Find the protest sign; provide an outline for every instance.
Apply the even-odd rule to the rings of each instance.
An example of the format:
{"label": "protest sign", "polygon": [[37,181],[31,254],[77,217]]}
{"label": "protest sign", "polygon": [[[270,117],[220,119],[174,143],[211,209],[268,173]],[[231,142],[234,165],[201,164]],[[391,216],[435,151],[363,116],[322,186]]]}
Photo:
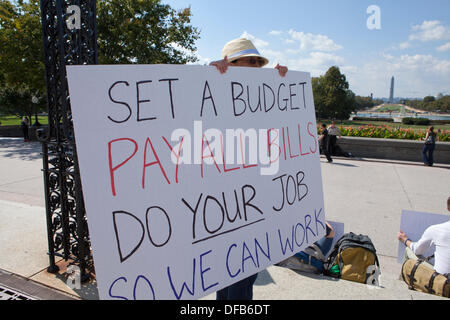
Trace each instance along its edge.
{"label": "protest sign", "polygon": [[325,220],[319,150],[311,83],[309,73],[290,71],[282,78],[276,70],[232,67],[223,75],[211,66],[157,65],[67,66],[69,88],[79,165],[99,292],[101,299],[195,299],[211,293],[258,272],[294,254],[325,235]]}

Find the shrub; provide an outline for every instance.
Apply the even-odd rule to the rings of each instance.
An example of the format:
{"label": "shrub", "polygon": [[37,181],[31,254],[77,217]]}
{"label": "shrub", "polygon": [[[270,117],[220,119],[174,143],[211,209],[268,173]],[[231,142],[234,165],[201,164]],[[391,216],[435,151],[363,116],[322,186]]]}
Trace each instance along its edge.
{"label": "shrub", "polygon": [[402,123],[405,124],[410,125],[414,124],[414,118],[406,117],[402,119]]}
{"label": "shrub", "polygon": [[[381,126],[368,125],[364,126],[355,127],[347,126],[339,126],[339,129],[343,137],[344,136],[362,137],[373,138],[396,139],[405,139],[410,140],[423,141],[426,136],[426,130],[422,129],[402,128],[396,128],[388,126]],[[437,135],[439,141],[444,142],[450,142],[450,132],[446,130],[438,130]],[[320,135],[320,126],[317,126],[317,131]]]}
{"label": "shrub", "polygon": [[394,122],[394,119],[390,118],[379,118],[361,117],[353,117],[352,121],[371,121],[388,122]]}
{"label": "shrub", "polygon": [[442,124],[440,125],[446,124],[450,124],[450,119],[446,120],[430,120],[430,124],[433,125],[437,125]]}
{"label": "shrub", "polygon": [[426,118],[416,118],[414,124],[417,125],[428,125],[430,124],[430,120]]}
{"label": "shrub", "polygon": [[402,123],[408,125],[428,125],[430,124],[430,120],[426,118],[416,118],[406,117],[402,119]]}

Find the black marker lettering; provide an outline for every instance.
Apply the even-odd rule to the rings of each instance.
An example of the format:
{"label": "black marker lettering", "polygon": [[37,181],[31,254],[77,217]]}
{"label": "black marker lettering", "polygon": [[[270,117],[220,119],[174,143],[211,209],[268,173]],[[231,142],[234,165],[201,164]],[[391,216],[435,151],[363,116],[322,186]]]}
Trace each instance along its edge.
{"label": "black marker lettering", "polygon": [[[211,100],[214,110],[215,115],[217,116],[217,113],[216,108],[212,94],[209,86],[208,81],[205,81],[205,84],[203,92],[202,101],[202,105],[200,115],[202,118],[203,114],[203,109],[205,101],[209,99]],[[208,90],[209,96],[206,97],[205,95],[206,91],[207,88]]]}
{"label": "black marker lettering", "polygon": [[113,98],[111,92],[114,87],[119,84],[124,84],[129,87],[129,83],[125,81],[118,81],[111,85],[111,86],[108,91],[108,93],[109,97],[112,102],[126,106],[129,112],[128,116],[123,120],[116,120],[109,116],[107,118],[116,123],[121,123],[125,122],[131,117],[132,113],[131,107],[125,102],[121,101],[118,101]]}
{"label": "black marker lettering", "polygon": [[[264,108],[265,112],[267,112],[271,110],[275,104],[275,96],[274,92],[271,87],[264,83],[263,82],[263,86],[264,104]],[[270,107],[270,108],[267,109],[266,90],[266,88],[268,88],[272,94],[272,103]]]}
{"label": "black marker lettering", "polygon": [[[234,114],[235,116],[239,116],[243,114],[246,110],[246,106],[247,108],[245,101],[241,98],[240,98],[243,93],[243,85],[237,82],[233,82],[231,83],[232,87],[232,94],[233,106]],[[242,101],[244,107],[243,108],[242,112],[240,112],[240,113],[236,111],[236,105],[235,101],[238,100]],[[236,98],[235,93],[235,86],[239,86],[241,89],[241,90],[238,96]]]}
{"label": "black marker lettering", "polygon": [[173,100],[172,85],[172,81],[177,81],[180,79],[176,78],[171,78],[173,79],[162,79],[158,80],[161,82],[164,81],[168,81],[169,85],[169,94],[170,98],[171,108],[172,119],[175,119],[174,106]]}
{"label": "black marker lettering", "polygon": [[136,87],[137,103],[137,120],[138,122],[142,121],[151,120],[155,120],[156,118],[157,117],[141,118],[140,117],[140,104],[149,102],[152,100],[140,100],[140,85],[143,84],[150,83],[153,81],[149,80],[143,80],[145,81],[140,81],[136,83]]}

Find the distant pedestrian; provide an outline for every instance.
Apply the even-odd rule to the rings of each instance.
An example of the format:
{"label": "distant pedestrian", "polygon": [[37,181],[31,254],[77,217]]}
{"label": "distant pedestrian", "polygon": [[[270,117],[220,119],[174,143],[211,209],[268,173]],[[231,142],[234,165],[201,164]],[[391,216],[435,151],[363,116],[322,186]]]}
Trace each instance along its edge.
{"label": "distant pedestrian", "polygon": [[434,127],[430,126],[426,133],[425,142],[422,152],[423,159],[424,165],[431,166],[433,166],[434,160],[433,155],[435,147],[436,139],[436,134],[434,131]]}
{"label": "distant pedestrian", "polygon": [[24,142],[28,142],[30,141],[29,136],[28,128],[29,124],[28,119],[27,117],[23,117],[21,123],[21,127],[23,134],[24,138]]}
{"label": "distant pedestrian", "polygon": [[330,154],[335,155],[335,150],[337,143],[337,138],[339,138],[339,140],[342,136],[340,131],[338,127],[336,127],[335,122],[336,121],[332,121],[330,126],[327,129],[330,141],[329,143],[330,145]]}
{"label": "distant pedestrian", "polygon": [[330,155],[330,141],[328,131],[325,123],[322,123],[321,127],[322,127],[321,135],[320,135],[318,139],[320,149],[325,156],[326,156],[327,160],[329,163],[333,162],[333,161]]}
{"label": "distant pedestrian", "polygon": [[329,139],[329,151],[330,155],[335,156],[353,157],[352,156],[352,154],[344,151],[337,143],[337,139],[341,139],[342,135],[339,129],[336,125],[335,121],[332,121],[330,126],[327,128]]}

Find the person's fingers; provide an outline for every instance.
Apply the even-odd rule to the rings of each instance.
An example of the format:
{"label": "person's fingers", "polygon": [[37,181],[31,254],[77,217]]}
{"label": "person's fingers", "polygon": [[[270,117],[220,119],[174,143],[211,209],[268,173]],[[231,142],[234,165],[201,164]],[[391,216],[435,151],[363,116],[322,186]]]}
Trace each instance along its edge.
{"label": "person's fingers", "polygon": [[288,68],[284,66],[280,66],[278,62],[276,66],[275,65],[275,70],[276,68],[279,72],[280,76],[284,77],[286,74],[288,70]]}
{"label": "person's fingers", "polygon": [[223,66],[223,73],[227,73],[226,72],[228,69],[229,65],[230,65],[228,61],[224,61]]}

